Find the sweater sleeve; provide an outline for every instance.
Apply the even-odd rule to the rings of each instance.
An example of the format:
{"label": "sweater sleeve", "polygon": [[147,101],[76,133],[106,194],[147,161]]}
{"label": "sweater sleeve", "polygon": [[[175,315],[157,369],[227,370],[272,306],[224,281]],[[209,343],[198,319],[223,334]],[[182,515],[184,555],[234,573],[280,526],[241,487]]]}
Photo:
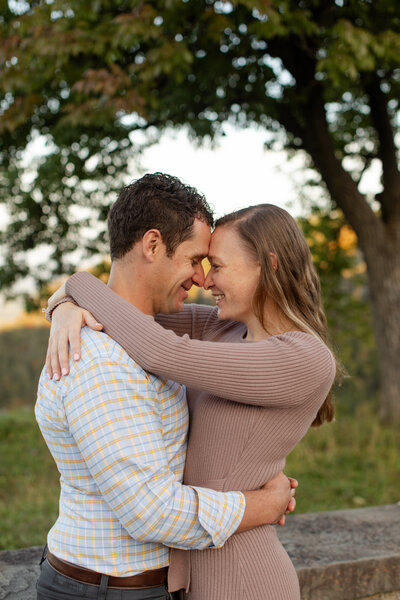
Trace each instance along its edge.
{"label": "sweater sleeve", "polygon": [[156,322],[163,326],[166,329],[171,330],[177,335],[182,336],[186,334],[190,336],[193,339],[203,339],[203,336],[210,321],[213,321],[213,316],[216,310],[212,307],[207,305],[188,304],[190,305],[185,305],[183,311],[179,313],[168,314],[157,314],[155,317]]}
{"label": "sweater sleeve", "polygon": [[67,281],[66,292],[81,306],[93,313],[96,319],[103,324],[105,332],[113,338],[146,370],[160,376],[174,380],[184,385],[230,400],[247,404],[287,408],[299,405],[321,388],[329,389],[335,375],[335,365],[332,354],[324,344],[309,334],[301,332],[291,332],[253,343],[226,343],[191,340],[187,334],[180,337],[156,323],[153,317],[142,313],[89,273],[81,272],[75,274]]}

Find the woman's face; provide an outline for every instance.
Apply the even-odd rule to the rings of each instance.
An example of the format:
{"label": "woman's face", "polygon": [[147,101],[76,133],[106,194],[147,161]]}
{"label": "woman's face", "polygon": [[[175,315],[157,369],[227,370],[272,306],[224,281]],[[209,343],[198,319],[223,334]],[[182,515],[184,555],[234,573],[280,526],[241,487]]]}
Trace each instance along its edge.
{"label": "woman's face", "polygon": [[231,226],[221,226],[215,230],[212,236],[209,251],[209,260],[211,267],[204,284],[204,289],[210,289],[216,300],[219,318],[238,321],[248,324],[254,319],[254,312],[252,308],[252,299],[258,283],[260,274],[260,266],[250,255],[235,228]]}

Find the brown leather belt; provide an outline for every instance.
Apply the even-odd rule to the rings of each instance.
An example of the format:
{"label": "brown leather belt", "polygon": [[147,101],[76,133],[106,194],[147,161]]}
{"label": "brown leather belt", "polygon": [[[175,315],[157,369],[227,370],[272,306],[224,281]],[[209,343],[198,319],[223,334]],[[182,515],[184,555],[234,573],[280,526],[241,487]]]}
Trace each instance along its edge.
{"label": "brown leather belt", "polygon": [[[134,576],[122,577],[109,576],[108,581],[108,587],[121,588],[140,588],[155,587],[163,585],[167,583],[167,576],[168,568],[166,567],[160,569],[143,572]],[[51,566],[65,576],[72,578],[81,582],[96,585],[100,585],[102,574],[64,561],[57,557],[47,550],[46,558]]]}

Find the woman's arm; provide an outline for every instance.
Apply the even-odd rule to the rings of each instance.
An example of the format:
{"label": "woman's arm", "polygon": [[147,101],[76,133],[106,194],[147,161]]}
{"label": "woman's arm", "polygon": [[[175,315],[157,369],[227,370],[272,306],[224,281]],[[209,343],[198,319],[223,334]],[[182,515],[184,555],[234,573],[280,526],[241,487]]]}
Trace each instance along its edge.
{"label": "woman's arm", "polygon": [[[64,282],[49,299],[45,318],[52,323],[46,358],[46,370],[49,380],[53,377],[58,381],[61,372],[63,376],[69,373],[69,346],[75,361],[80,359],[80,329],[86,325],[95,330],[102,330],[102,325],[98,323],[90,312],[77,306],[72,298],[66,295]],[[161,314],[155,316],[156,321],[165,328],[174,331],[178,336],[188,335],[194,339],[202,339],[210,328],[215,331],[218,326],[218,320],[215,309],[210,306],[192,304],[185,306],[182,312],[169,315]],[[57,312],[54,320],[52,318],[55,308],[64,303],[67,304]]]}
{"label": "woman's arm", "polygon": [[264,341],[252,343],[223,343],[192,340],[187,336],[180,337],[158,325],[151,316],[145,315],[90,274],[83,271],[74,275],[67,281],[66,292],[81,306],[89,310],[104,327],[105,332],[115,339],[143,368],[160,376],[172,379],[185,385],[231,400],[248,404],[281,407],[298,405],[320,388],[328,392],[334,377],[335,365],[330,350],[312,336],[298,331],[273,337]]}
{"label": "woman's arm", "polygon": [[[182,336],[186,334],[193,339],[202,339],[205,329],[211,324],[215,326],[217,319],[215,309],[208,305],[203,305],[192,304],[185,305],[183,310],[179,313],[169,314],[161,314],[156,315],[155,320],[166,329],[172,330],[177,335]],[[51,314],[55,307],[64,302],[68,301],[66,290],[66,283],[64,282],[53,294],[48,300],[48,304],[46,312],[46,318],[51,321]]]}
{"label": "woman's arm", "polygon": [[166,329],[171,330],[178,336],[188,335],[193,339],[202,339],[206,333],[208,328],[215,323],[217,319],[216,314],[216,308],[206,305],[189,304],[191,305],[185,305],[183,310],[179,313],[168,314],[157,314],[154,319]]}

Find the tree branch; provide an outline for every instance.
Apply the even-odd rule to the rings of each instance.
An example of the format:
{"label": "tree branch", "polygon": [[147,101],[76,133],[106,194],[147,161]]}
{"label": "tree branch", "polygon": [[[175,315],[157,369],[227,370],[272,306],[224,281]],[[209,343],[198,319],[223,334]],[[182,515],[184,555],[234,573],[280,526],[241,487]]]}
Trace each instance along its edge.
{"label": "tree branch", "polygon": [[327,122],[322,85],[315,79],[316,61],[309,48],[304,48],[304,40],[299,40],[296,45],[293,40],[289,45],[285,39],[274,38],[273,42],[268,44],[268,50],[273,52],[282,59],[285,67],[295,79],[297,89],[304,90],[302,106],[290,103],[289,92],[287,102],[277,101],[276,108],[278,119],[285,129],[302,140],[304,149],[310,155],[316,168],[320,173],[332,198],[343,211],[350,224],[354,229],[359,237],[361,246],[366,249],[370,234],[383,233],[382,228],[383,223],[375,214],[364,197],[357,189],[357,184],[343,167],[340,160],[336,156],[334,143]]}
{"label": "tree branch", "polygon": [[370,100],[371,118],[379,139],[378,156],[382,162],[383,176],[383,185],[384,191],[378,196],[382,207],[382,216],[384,221],[387,222],[392,214],[396,213],[400,214],[400,174],[397,163],[397,149],[394,140],[393,129],[387,109],[387,102],[386,97],[381,88],[381,81],[377,74],[368,73],[361,76],[361,80]]}

